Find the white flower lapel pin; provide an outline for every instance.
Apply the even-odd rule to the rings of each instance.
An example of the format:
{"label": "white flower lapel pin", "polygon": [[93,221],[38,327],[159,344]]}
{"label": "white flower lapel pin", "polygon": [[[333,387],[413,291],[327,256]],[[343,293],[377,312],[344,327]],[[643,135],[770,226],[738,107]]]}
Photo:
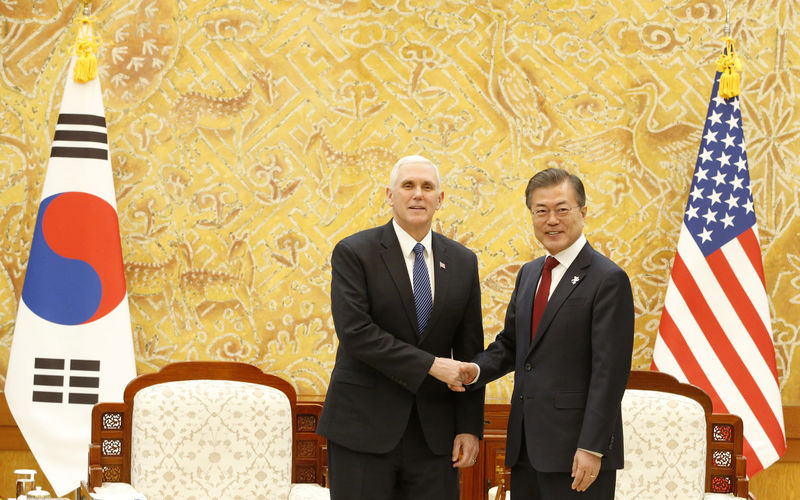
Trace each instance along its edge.
{"label": "white flower lapel pin", "polygon": [[577,276],[574,276],[571,280],[571,284],[573,285],[577,284],[580,280],[581,279]]}

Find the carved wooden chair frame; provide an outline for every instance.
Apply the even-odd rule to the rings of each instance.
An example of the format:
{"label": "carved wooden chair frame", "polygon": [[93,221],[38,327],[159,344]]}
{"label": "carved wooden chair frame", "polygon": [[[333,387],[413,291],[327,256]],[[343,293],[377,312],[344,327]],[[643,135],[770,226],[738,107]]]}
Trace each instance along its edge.
{"label": "carved wooden chair frame", "polygon": [[325,486],[326,480],[325,439],[315,433],[322,405],[318,403],[298,402],[295,390],[289,382],[277,376],[265,373],[253,365],[244,363],[213,361],[189,361],[166,365],[160,371],[142,375],[132,380],[126,387],[122,403],[99,403],[94,406],[92,413],[91,442],[89,452],[88,492],[106,481],[130,483],[131,450],[129,444],[131,440],[131,419],[134,395],[141,389],[160,383],[183,380],[224,380],[241,381],[270,386],[280,390],[288,397],[292,408],[293,432],[292,483],[317,483]]}

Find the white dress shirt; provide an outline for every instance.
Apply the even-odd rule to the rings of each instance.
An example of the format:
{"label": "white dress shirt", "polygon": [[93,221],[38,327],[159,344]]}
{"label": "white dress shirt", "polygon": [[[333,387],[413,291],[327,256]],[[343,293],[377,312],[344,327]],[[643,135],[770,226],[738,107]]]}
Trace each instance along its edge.
{"label": "white dress shirt", "polygon": [[577,240],[571,245],[557,254],[552,256],[558,261],[558,265],[552,268],[551,275],[551,283],[548,298],[550,297],[560,281],[564,276],[566,272],[587,242],[585,237],[582,233]]}

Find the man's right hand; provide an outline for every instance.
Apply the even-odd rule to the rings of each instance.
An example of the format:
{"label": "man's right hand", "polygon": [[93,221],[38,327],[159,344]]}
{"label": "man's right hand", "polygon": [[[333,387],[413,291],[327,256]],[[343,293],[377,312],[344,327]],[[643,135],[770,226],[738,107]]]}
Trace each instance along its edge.
{"label": "man's right hand", "polygon": [[449,389],[456,392],[465,392],[466,388],[463,386],[474,382],[479,373],[478,366],[474,363],[462,362],[459,367],[459,372],[460,384],[457,385],[453,384],[448,384]]}
{"label": "man's right hand", "polygon": [[434,361],[428,373],[435,378],[449,385],[460,386],[462,385],[460,365],[461,366],[463,362],[449,358],[435,357]]}
{"label": "man's right hand", "polygon": [[472,382],[478,376],[478,370],[476,365],[472,363],[467,363],[449,358],[436,357],[428,373],[435,378],[447,384],[450,389],[459,392],[464,392],[463,384]]}
{"label": "man's right hand", "polygon": [[473,363],[468,363],[446,358],[437,358],[429,371],[432,376],[446,383],[449,389],[456,392],[465,392],[464,384],[468,384],[474,381],[478,375],[478,367]]}
{"label": "man's right hand", "polygon": [[462,383],[466,385],[473,383],[479,374],[479,368],[477,364],[469,362],[465,362],[460,366],[461,379]]}

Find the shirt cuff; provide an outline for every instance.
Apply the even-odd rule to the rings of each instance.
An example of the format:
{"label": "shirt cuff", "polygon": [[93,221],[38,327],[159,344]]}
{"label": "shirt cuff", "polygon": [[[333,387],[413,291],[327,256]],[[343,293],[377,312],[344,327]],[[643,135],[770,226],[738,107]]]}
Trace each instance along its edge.
{"label": "shirt cuff", "polygon": [[589,450],[581,448],[578,448],[578,449],[586,452],[595,456],[603,458],[603,454],[602,453]]}

